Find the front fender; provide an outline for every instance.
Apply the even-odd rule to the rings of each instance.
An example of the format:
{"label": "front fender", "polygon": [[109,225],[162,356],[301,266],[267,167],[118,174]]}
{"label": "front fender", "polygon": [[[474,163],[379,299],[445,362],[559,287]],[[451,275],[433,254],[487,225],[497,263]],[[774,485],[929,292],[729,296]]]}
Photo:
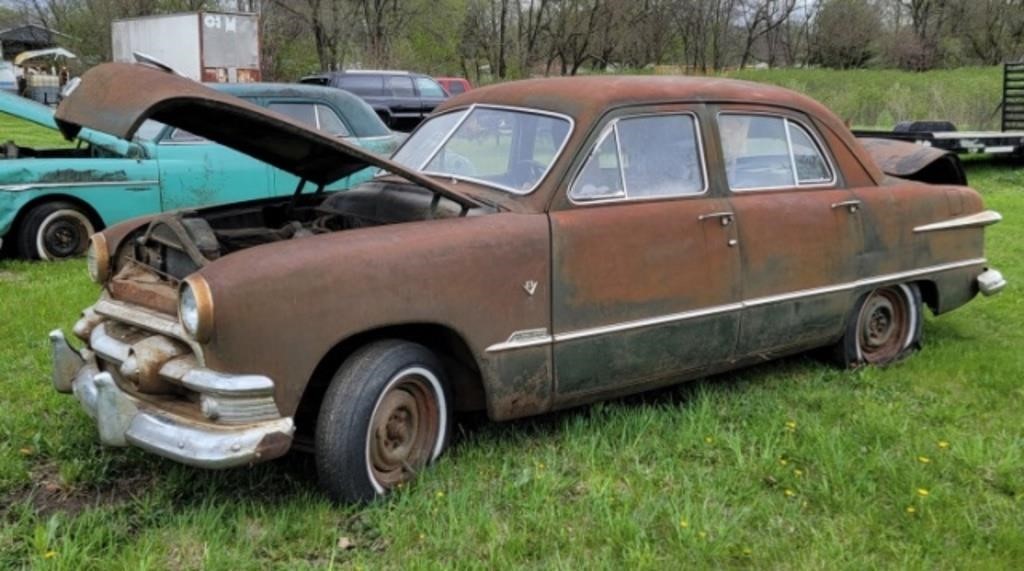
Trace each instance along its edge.
{"label": "front fender", "polygon": [[[536,374],[536,370],[548,371],[549,350],[524,363],[522,359],[492,360],[485,349],[508,339],[512,332],[543,329],[550,327],[550,260],[549,227],[546,214],[503,214],[389,225],[292,240],[241,251],[207,265],[199,272],[211,286],[214,310],[213,336],[204,349],[207,365],[218,370],[265,374],[275,380],[277,404],[286,415],[293,414],[318,362],[338,343],[359,333],[387,326],[413,323],[441,325],[457,332],[466,342],[483,373],[485,390],[489,395],[500,394],[503,379],[528,379],[550,392],[550,374]],[[528,282],[537,282],[535,287],[523,287]]]}

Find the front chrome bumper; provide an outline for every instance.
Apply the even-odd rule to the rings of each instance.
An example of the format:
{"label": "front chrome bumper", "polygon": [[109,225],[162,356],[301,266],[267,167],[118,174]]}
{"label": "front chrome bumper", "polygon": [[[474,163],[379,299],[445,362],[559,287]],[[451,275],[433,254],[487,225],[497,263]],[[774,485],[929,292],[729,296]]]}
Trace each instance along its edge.
{"label": "front chrome bumper", "polygon": [[[239,425],[227,425],[198,420],[171,413],[132,395],[120,388],[109,373],[101,371],[94,352],[86,348],[79,352],[71,348],[60,329],[50,333],[53,362],[53,385],[58,392],[74,394],[88,414],[96,421],[101,443],[112,446],[134,446],[188,465],[214,469],[234,467],[268,460],[283,455],[291,447],[294,425],[292,417],[282,417]],[[219,388],[221,396],[226,394],[232,377],[196,367],[190,371],[193,379],[214,380],[213,393]],[[243,392],[251,387],[253,377],[238,376]]]}

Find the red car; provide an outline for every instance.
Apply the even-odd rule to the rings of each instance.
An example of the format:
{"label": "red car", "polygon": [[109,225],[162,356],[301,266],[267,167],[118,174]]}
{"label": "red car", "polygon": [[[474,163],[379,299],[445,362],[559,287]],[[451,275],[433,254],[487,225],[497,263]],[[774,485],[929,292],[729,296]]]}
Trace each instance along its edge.
{"label": "red car", "polygon": [[441,85],[450,96],[455,96],[472,90],[472,86],[467,79],[455,77],[435,77],[435,81]]}

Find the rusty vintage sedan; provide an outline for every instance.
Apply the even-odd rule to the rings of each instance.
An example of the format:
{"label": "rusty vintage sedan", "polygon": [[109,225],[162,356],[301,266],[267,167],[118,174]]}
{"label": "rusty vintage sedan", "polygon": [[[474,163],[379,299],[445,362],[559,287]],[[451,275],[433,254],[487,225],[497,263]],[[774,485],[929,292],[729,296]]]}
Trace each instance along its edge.
{"label": "rusty vintage sedan", "polygon": [[[389,160],[183,78],[138,65],[108,64],[92,69],[56,113],[68,137],[84,126],[128,139],[146,119],[158,120],[249,154],[302,178],[293,196],[162,215],[120,224],[93,236],[88,268],[103,292],[73,328],[84,347],[74,350],[59,330],[52,333],[55,388],[75,395],[96,423],[103,444],[136,447],[194,466],[220,468],[271,460],[295,448],[312,449],[323,488],[338,500],[369,500],[410,479],[445,450],[455,412],[481,410],[494,420],[509,420],[671,384],[798,352],[826,347],[842,366],[892,363],[920,345],[924,306],[941,315],[1006,284],[983,256],[983,228],[1000,220],[966,184],[958,160],[939,151],[895,142],[859,142],[831,112],[811,99],[784,89],[722,79],[603,77],[528,80],[477,89],[443,104]],[[370,166],[382,169],[374,179],[343,193],[321,192],[330,182]],[[147,85],[145,90],[119,90],[118,85]]]}

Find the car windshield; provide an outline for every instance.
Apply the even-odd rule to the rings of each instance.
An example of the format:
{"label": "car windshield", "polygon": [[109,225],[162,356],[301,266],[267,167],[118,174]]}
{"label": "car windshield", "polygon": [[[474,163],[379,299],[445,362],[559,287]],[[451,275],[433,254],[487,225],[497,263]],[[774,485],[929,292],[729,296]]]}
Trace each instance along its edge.
{"label": "car windshield", "polygon": [[526,110],[474,106],[469,109],[439,115],[425,122],[405,143],[393,157],[396,162],[424,173],[477,182],[517,194],[527,194],[537,186],[557,157],[568,138],[572,124],[567,118]]}

